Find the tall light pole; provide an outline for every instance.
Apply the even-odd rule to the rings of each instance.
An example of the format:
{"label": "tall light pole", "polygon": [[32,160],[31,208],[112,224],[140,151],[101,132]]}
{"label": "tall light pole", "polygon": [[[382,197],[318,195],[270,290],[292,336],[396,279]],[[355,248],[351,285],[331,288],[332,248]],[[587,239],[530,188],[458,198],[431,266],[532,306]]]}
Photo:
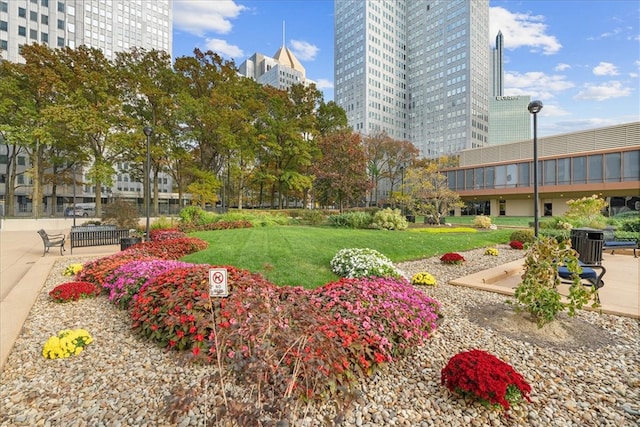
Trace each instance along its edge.
{"label": "tall light pole", "polygon": [[401,215],[404,215],[404,169],[405,169],[403,164],[401,167],[400,165],[401,177]]}
{"label": "tall light pole", "polygon": [[77,163],[74,163],[73,168],[73,208],[72,212],[73,218],[73,225],[75,228],[76,224],[76,179]]}
{"label": "tall light pole", "polygon": [[538,178],[538,165],[537,142],[537,115],[543,107],[542,101],[536,100],[529,103],[528,110],[533,116],[533,168],[534,202],[534,234],[536,239],[538,239],[539,233],[539,223]]}
{"label": "tall light pole", "polygon": [[150,180],[150,138],[153,133],[153,128],[149,126],[145,126],[143,129],[143,132],[146,136],[146,151],[145,174],[146,185],[145,188],[145,200],[146,220],[145,237],[145,241],[149,241],[150,222],[150,187],[151,189]]}

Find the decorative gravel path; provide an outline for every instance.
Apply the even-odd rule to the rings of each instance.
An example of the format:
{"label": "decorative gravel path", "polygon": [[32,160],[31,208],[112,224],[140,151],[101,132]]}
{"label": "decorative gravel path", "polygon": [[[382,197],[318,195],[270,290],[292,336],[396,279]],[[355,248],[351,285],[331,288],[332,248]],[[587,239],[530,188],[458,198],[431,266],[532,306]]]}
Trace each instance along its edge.
{"label": "decorative gravel path", "polygon": [[[439,286],[424,290],[442,303],[445,320],[431,340],[413,355],[366,380],[356,401],[345,413],[342,426],[638,426],[640,422],[640,328],[637,320],[583,311],[574,318],[558,321],[562,327],[545,331],[549,336],[534,336],[514,326],[514,318],[501,328],[496,316],[512,316],[504,307],[505,296],[446,284],[449,280],[521,258],[524,253],[499,245],[499,257],[484,256],[484,249],[461,252],[468,262],[460,266],[442,265],[437,257],[399,264],[408,276],[426,270],[437,278]],[[29,316],[0,377],[0,426],[180,426],[229,425],[211,421],[212,402],[221,400],[215,382],[201,387],[201,380],[208,377],[215,368],[190,365],[174,353],[168,353],[140,339],[131,332],[127,313],[112,306],[104,296],[63,304],[52,303],[47,294],[55,286],[69,280],[60,273],[71,262],[85,262],[83,258],[65,257],[56,263]],[[440,383],[440,371],[451,356],[471,348],[484,349],[514,366],[532,386],[532,403],[515,407],[508,418],[498,412],[453,397]],[[86,328],[96,340],[80,356],[59,360],[47,360],[41,354],[43,343],[59,329]],[[324,426],[336,415],[335,406],[328,404],[322,407],[312,407],[297,419],[279,426]],[[168,405],[185,389],[199,390],[188,411],[177,415],[173,423],[167,412]],[[230,386],[226,393],[231,402],[246,399],[248,391]]]}

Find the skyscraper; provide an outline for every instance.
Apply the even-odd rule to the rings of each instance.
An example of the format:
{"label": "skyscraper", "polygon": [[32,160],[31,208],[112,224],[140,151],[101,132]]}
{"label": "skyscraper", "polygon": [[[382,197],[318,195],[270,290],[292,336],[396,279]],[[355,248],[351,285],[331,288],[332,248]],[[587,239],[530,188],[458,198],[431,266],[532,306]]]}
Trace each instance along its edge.
{"label": "skyscraper", "polygon": [[349,123],[355,131],[367,135],[384,131],[395,139],[408,140],[419,148],[421,156],[433,158],[470,148],[481,147],[487,143],[489,107],[489,51],[488,47],[489,5],[487,0],[335,0],[335,102],[346,110]]}
{"label": "skyscraper", "polygon": [[134,0],[0,0],[0,58],[15,62],[25,62],[20,55],[20,47],[27,44],[38,43],[54,48],[85,46],[101,49],[107,58],[113,59],[116,52],[128,50],[133,47],[162,50],[171,53],[172,49],[172,13],[171,0],[156,0],[152,1]]}
{"label": "skyscraper", "polygon": [[495,46],[492,50],[492,60],[491,73],[492,79],[491,96],[489,102],[489,132],[488,145],[497,145],[531,139],[531,118],[527,107],[531,99],[529,95],[504,96],[504,37],[500,30],[495,38]]}
{"label": "skyscraper", "polygon": [[304,67],[290,50],[283,45],[276,53],[273,58],[259,53],[256,53],[242,63],[238,68],[240,75],[253,79],[263,85],[269,85],[278,89],[287,90],[294,84],[309,84],[313,81],[306,79],[306,72]]}

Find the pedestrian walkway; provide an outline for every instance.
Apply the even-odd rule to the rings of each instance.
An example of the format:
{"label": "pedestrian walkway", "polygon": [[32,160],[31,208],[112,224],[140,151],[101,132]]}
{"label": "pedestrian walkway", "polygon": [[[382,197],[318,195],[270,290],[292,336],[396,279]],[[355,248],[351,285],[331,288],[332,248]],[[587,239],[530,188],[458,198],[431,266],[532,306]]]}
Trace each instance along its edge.
{"label": "pedestrian walkway", "polygon": [[[43,256],[43,242],[35,229],[16,231],[0,230],[0,371],[1,371],[29,313],[39,294],[56,260],[71,256],[68,239],[65,245],[66,252],[61,256],[58,248],[52,248],[49,253]],[[74,248],[73,258],[82,257],[99,257],[116,253],[121,249],[118,245],[81,248]],[[70,228],[63,229],[46,229],[49,234],[60,233],[68,235]]]}
{"label": "pedestrian walkway", "polygon": [[[632,250],[616,251],[615,256],[607,252],[603,253],[602,265],[607,269],[603,280],[606,285],[599,290],[599,295],[602,307],[597,310],[604,313],[640,319],[640,283],[639,279],[640,263],[640,258],[634,258]],[[508,295],[513,295],[515,289],[521,281],[523,272],[524,258],[501,266],[476,273],[451,281],[453,285],[465,286]],[[558,290],[564,296],[568,295],[569,286],[562,284]]]}

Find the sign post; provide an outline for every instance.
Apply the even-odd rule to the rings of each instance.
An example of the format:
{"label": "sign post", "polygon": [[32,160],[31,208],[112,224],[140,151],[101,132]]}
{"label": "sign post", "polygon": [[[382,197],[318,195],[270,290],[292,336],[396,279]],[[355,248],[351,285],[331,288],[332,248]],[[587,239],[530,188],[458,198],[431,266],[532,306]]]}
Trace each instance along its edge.
{"label": "sign post", "polygon": [[209,293],[210,297],[228,297],[228,273],[227,269],[223,268],[213,268],[209,270],[209,282],[210,288]]}

